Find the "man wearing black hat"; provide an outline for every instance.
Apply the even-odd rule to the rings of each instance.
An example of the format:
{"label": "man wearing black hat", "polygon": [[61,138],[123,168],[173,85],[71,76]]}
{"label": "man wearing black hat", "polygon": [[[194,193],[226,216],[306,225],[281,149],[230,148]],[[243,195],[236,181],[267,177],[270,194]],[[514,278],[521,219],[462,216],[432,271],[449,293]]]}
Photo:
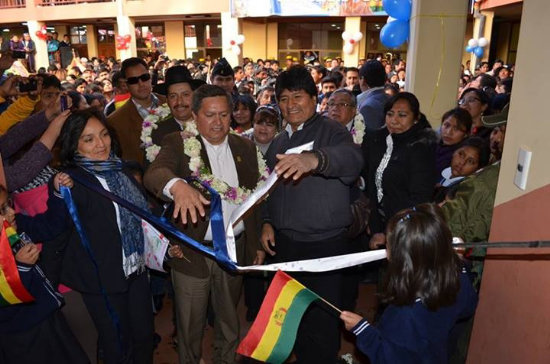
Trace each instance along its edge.
{"label": "man wearing black hat", "polygon": [[170,108],[171,116],[166,119],[159,122],[157,128],[153,130],[151,134],[152,140],[155,145],[160,145],[163,138],[170,133],[183,130],[185,123],[194,119],[192,117],[191,104],[193,91],[206,82],[192,78],[188,68],[181,66],[175,66],[170,68],[166,71],[164,84],[166,92],[166,98],[168,107]]}
{"label": "man wearing black hat", "polygon": [[378,60],[369,60],[363,65],[359,71],[359,83],[362,93],[357,96],[357,100],[358,110],[362,115],[364,119],[367,133],[381,128],[385,124],[384,105],[389,97],[384,91],[384,87],[386,76],[384,67]]}
{"label": "man wearing black hat", "polygon": [[225,58],[221,58],[215,65],[212,71],[211,78],[211,83],[222,88],[230,95],[234,98],[235,84],[234,72],[233,69]]}

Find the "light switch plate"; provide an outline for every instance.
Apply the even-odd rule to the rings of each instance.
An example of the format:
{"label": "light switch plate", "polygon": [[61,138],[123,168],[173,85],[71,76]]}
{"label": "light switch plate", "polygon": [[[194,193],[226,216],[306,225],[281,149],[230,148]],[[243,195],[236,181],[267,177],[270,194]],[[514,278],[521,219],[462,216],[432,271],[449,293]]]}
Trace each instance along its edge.
{"label": "light switch plate", "polygon": [[514,180],[514,184],[520,188],[520,189],[525,190],[526,188],[530,163],[532,155],[532,152],[528,150],[523,147],[520,147],[518,155],[518,159],[516,168],[516,172]]}

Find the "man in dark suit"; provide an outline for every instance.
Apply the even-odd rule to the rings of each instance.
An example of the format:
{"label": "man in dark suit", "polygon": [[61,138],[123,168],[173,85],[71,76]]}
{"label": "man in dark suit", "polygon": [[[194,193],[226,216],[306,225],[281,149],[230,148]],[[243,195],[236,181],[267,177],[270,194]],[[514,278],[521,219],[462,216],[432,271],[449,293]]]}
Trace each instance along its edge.
{"label": "man in dark suit", "polygon": [[23,42],[24,50],[26,54],[27,68],[30,73],[32,73],[36,72],[35,63],[35,59],[36,47],[34,41],[33,41],[28,33],[24,33],[23,36]]}
{"label": "man in dark suit", "polygon": [[[212,85],[203,85],[193,93],[192,113],[198,132],[198,136],[183,136],[178,131],[163,138],[160,152],[145,174],[144,181],[146,188],[158,197],[167,201],[174,200],[173,218],[177,219],[178,229],[207,246],[212,246],[212,234],[208,216],[209,201],[195,188],[181,179],[191,176],[195,166],[190,166],[191,157],[186,154],[189,148],[199,153],[203,165],[218,179],[233,187],[256,188],[259,176],[256,148],[252,142],[230,133],[231,98],[222,88]],[[202,338],[206,320],[209,295],[216,318],[215,324],[214,363],[235,363],[235,352],[239,338],[239,320],[236,309],[242,285],[242,276],[226,271],[213,260],[205,257],[187,246],[181,246],[186,259],[173,259],[170,263],[172,267],[172,277],[175,294],[179,353],[180,363],[199,364],[201,357]],[[261,264],[265,255],[260,247],[257,226],[259,221],[256,212],[252,211],[248,217],[234,226],[237,258],[241,264],[245,261]],[[222,195],[222,206],[225,224],[237,204]]]}
{"label": "man in dark suit", "polygon": [[171,116],[164,120],[158,123],[158,127],[152,131],[151,135],[153,144],[160,145],[164,136],[176,131],[183,130],[185,123],[193,120],[191,108],[191,104],[193,91],[206,82],[202,80],[193,79],[188,69],[183,66],[175,66],[170,68],[166,71],[165,78],[165,82],[163,86],[166,92],[166,100],[171,112]]}
{"label": "man in dark suit", "polygon": [[363,92],[357,96],[357,100],[358,110],[362,115],[364,119],[367,133],[374,131],[385,125],[385,116],[383,111],[385,102],[390,98],[384,91],[384,87],[386,76],[384,67],[379,61],[373,60],[368,60],[361,68],[359,72],[360,82],[360,87]]}
{"label": "man in dark suit", "polygon": [[126,81],[128,89],[132,98],[110,115],[107,120],[109,126],[113,128],[117,136],[119,142],[123,159],[135,161],[143,165],[145,158],[145,154],[140,139],[143,119],[159,106],[166,102],[166,97],[152,93],[151,77],[146,64],[141,58],[133,57],[123,61],[121,69],[122,76]]}

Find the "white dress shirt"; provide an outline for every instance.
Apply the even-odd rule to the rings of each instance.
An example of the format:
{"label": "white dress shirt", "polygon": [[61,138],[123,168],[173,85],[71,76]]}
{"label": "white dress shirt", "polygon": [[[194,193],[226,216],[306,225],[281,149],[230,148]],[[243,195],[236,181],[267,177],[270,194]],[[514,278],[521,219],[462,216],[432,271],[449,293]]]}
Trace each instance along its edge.
{"label": "white dress shirt", "polygon": [[[221,144],[217,145],[213,145],[201,136],[203,142],[209,159],[212,174],[217,178],[225,182],[232,187],[239,187],[238,177],[234,159],[229,145],[227,136]],[[224,228],[226,229],[228,225],[229,219],[232,213],[238,206],[234,203],[230,203],[222,199],[222,209],[224,221]],[[183,179],[178,178],[174,178],[167,183],[162,192],[168,197],[174,199],[169,191],[176,181]],[[244,231],[244,222],[240,220],[234,228],[234,234],[237,236]],[[211,224],[208,229],[203,240],[212,240]]]}

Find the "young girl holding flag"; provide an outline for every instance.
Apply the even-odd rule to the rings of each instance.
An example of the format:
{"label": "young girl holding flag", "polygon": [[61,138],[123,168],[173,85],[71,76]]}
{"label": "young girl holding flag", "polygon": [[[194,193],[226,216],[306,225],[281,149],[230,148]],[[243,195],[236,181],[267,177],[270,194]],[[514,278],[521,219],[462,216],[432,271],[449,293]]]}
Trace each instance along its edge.
{"label": "young girl holding flag", "polygon": [[376,328],[359,315],[348,311],[343,311],[340,317],[345,322],[345,327],[356,335],[358,348],[369,357],[372,363],[447,363],[450,333],[456,322],[470,317],[474,314],[477,301],[477,296],[462,266],[460,259],[453,249],[451,233],[445,222],[440,209],[435,204],[421,204],[415,208],[402,210],[388,222],[387,234],[388,271],[382,300],[388,304]]}

